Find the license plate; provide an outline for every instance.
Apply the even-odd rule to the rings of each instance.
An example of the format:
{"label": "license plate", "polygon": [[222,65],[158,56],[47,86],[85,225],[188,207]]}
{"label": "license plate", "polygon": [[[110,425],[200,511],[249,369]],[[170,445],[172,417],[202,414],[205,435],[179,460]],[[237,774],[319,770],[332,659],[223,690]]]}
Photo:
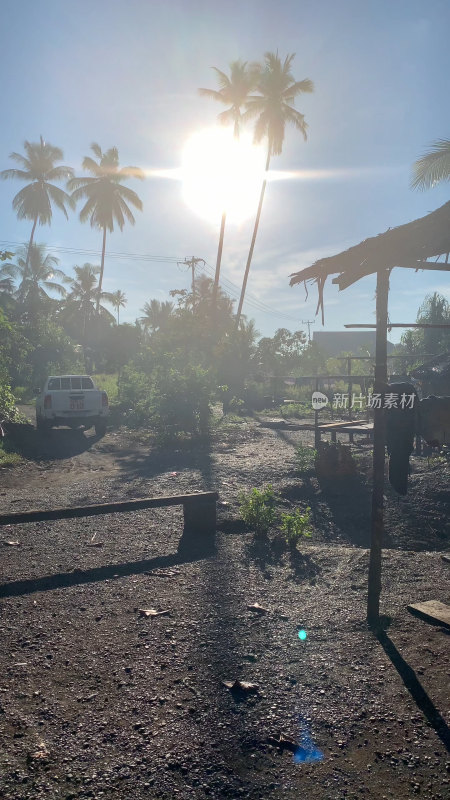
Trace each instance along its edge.
{"label": "license plate", "polygon": [[75,399],[71,398],[70,401],[70,410],[83,410],[84,408],[84,398],[79,399]]}

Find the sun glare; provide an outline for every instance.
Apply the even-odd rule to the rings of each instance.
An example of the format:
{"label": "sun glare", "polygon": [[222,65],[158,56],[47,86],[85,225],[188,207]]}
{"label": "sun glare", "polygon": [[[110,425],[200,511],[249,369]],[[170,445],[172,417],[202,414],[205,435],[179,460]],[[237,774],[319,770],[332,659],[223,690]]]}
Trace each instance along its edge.
{"label": "sun glare", "polygon": [[208,221],[219,224],[223,211],[227,212],[227,222],[239,224],[256,213],[257,204],[262,181],[264,177],[264,154],[263,149],[254,145],[249,134],[242,134],[238,141],[233,135],[232,130],[221,128],[210,128],[192,135],[185,145],[182,164],[183,188],[183,197],[188,206],[196,213]]}

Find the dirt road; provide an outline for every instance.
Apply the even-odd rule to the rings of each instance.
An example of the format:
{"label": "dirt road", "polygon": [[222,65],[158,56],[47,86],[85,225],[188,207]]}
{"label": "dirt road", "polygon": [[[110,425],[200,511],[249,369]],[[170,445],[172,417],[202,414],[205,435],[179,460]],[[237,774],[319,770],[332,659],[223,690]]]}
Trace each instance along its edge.
{"label": "dirt road", "polygon": [[[387,488],[387,548],[383,557],[382,611],[391,619],[378,639],[365,625],[370,503],[368,446],[358,447],[360,475],[334,486],[319,484],[313,473],[295,474],[295,447],[306,434],[265,428],[255,421],[225,424],[207,445],[158,452],[141,436],[113,430],[100,440],[90,433],[55,430],[46,442],[30,434],[27,461],[16,469],[0,472],[0,495],[4,511],[64,506],[215,488],[221,493],[215,555],[186,561],[176,554],[182,526],[182,509],[174,508],[10,527],[1,531],[0,622],[0,794],[7,800],[45,798],[181,798],[309,798],[313,800],[447,799],[450,785],[448,630],[410,616],[407,603],[433,598],[450,603],[450,566],[440,555],[450,548],[448,466],[415,458],[409,496],[399,503]],[[280,508],[312,507],[314,535],[293,554],[282,548],[276,530],[259,540],[239,522],[238,491],[271,482],[281,496]],[[251,690],[231,691],[222,682],[239,680],[256,684]],[[165,610],[169,614],[147,619],[138,608]],[[257,601],[267,613],[247,608]],[[306,640],[298,639],[299,628],[307,632]]]}

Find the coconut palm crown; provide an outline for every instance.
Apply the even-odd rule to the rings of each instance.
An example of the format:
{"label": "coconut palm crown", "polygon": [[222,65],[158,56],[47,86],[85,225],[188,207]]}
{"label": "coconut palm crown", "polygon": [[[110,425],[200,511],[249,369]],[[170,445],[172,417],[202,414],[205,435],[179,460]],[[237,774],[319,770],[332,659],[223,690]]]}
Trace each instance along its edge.
{"label": "coconut palm crown", "polygon": [[25,156],[15,152],[10,154],[10,158],[19,164],[21,168],[6,169],[0,172],[0,176],[3,180],[10,179],[16,179],[29,182],[13,199],[13,207],[19,219],[28,219],[34,221],[29,242],[31,248],[37,223],[41,225],[50,224],[52,219],[52,204],[60,209],[68,219],[66,206],[73,207],[73,203],[69,195],[62,189],[54,185],[54,182],[65,180],[73,175],[73,169],[67,166],[54,164],[63,158],[63,153],[61,149],[45,142],[41,135],[39,143],[24,142]]}
{"label": "coconut palm crown", "polygon": [[61,296],[66,296],[66,291],[58,280],[65,281],[66,277],[65,273],[57,267],[59,260],[54,256],[45,253],[45,246],[41,244],[33,244],[29,246],[24,246],[18,250],[15,263],[6,263],[2,270],[3,275],[17,281],[18,286],[14,294],[19,303],[33,315],[41,308],[46,306],[51,298],[48,292],[55,292]]}
{"label": "coconut palm crown", "polygon": [[309,78],[299,81],[295,80],[291,71],[291,67],[295,54],[287,55],[283,63],[277,54],[266,52],[265,57],[265,64],[260,72],[257,88],[260,95],[249,97],[245,103],[246,111],[244,115],[245,119],[257,117],[254,134],[255,143],[260,143],[263,138],[267,136],[268,144],[268,157],[281,154],[285,136],[286,123],[293,124],[302,134],[306,141],[307,135],[307,125],[303,114],[293,108],[296,98],[303,93],[310,93],[314,91],[314,84]]}
{"label": "coconut palm crown", "polygon": [[200,95],[217,101],[230,107],[218,115],[218,120],[225,125],[233,124],[235,137],[239,136],[242,115],[241,111],[251,91],[256,88],[260,69],[259,64],[249,64],[239,59],[230,63],[230,77],[216,67],[212,68],[216,73],[220,90],[202,88],[198,90]]}
{"label": "coconut palm crown", "polygon": [[80,212],[80,221],[84,222],[90,220],[91,226],[101,229],[103,233],[102,254],[98,287],[97,308],[98,313],[102,289],[107,231],[113,232],[115,221],[122,231],[126,220],[132,224],[136,223],[135,219],[129,207],[131,205],[142,211],[142,201],[135,192],[122,184],[124,180],[131,177],[144,179],[144,173],[137,167],[130,166],[120,168],[118,151],[115,146],[103,153],[101,147],[96,143],[92,143],[91,148],[98,161],[89,156],[85,157],[82,163],[83,169],[91,173],[91,177],[74,177],[69,180],[67,186],[74,202],[86,198],[86,201]]}

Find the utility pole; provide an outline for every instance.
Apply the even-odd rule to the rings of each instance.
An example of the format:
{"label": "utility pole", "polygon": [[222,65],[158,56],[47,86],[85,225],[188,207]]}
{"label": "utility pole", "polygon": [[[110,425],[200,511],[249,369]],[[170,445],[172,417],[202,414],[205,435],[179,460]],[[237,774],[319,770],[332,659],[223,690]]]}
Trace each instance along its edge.
{"label": "utility pole", "polygon": [[308,328],[308,341],[310,344],[311,340],[310,327],[312,324],[315,324],[315,320],[301,320],[302,325],[303,324],[306,324]]}
{"label": "utility pole", "polygon": [[189,261],[186,257],[184,262],[176,262],[180,266],[185,265],[191,268],[192,272],[192,287],[193,307],[193,311],[195,308],[195,268],[199,262],[205,264],[205,261],[201,258],[196,258],[193,255]]}

